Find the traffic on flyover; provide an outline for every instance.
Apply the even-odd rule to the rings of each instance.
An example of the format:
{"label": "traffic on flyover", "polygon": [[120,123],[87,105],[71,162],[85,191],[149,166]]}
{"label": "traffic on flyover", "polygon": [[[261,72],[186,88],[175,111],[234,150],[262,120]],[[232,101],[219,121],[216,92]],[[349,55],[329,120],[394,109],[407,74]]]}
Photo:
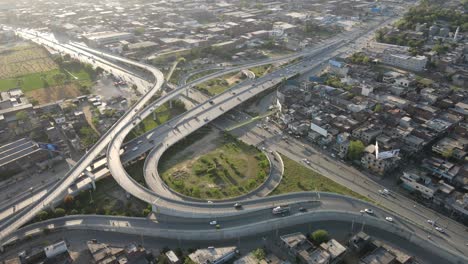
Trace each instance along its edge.
{"label": "traffic on flyover", "polygon": [[[163,77],[160,71],[150,66],[108,54],[100,53],[100,55],[89,55],[94,60],[103,61],[101,57],[133,65],[149,71],[155,76],[155,83],[139,101],[107,132],[92,149],[77,162],[76,166],[72,169],[56,184],[52,190],[33,203],[29,210],[22,211],[1,225],[1,239],[5,239],[19,227],[31,219],[38,211],[47,206],[63,193],[98,156],[107,145],[107,153],[108,165],[112,175],[122,187],[135,196],[153,205],[156,213],[167,217],[173,223],[182,229],[194,230],[207,229],[204,220],[215,216],[219,219],[225,219],[228,228],[231,220],[234,226],[247,225],[245,214],[257,214],[261,210],[267,210],[273,206],[281,204],[294,205],[303,203],[323,206],[327,206],[327,200],[337,196],[329,194],[300,193],[248,200],[243,202],[244,210],[238,210],[229,203],[201,203],[185,201],[178,201],[162,196],[139,185],[128,175],[123,167],[120,156],[120,151],[125,137],[140,121],[153,112],[155,108],[179,95],[184,89],[180,88],[168,94],[143,108],[156,91],[161,90]],[[162,131],[148,133],[147,142],[149,149],[156,148],[162,152],[182,138],[226,112],[256,95],[280,83],[285,79],[307,71],[333,56],[349,42],[343,41],[333,43],[326,47],[316,50],[317,57],[305,57],[302,61],[279,70],[262,78],[246,82],[232,90],[219,95],[187,112],[167,124]],[[349,198],[340,197],[339,200],[351,200],[355,203],[374,208],[378,215],[388,215],[389,213],[369,204]],[[401,219],[401,228],[410,226],[417,235],[426,233],[420,227]],[[435,236],[434,241],[445,245],[447,241],[443,238]],[[271,214],[262,214],[261,218],[272,220]],[[61,44],[49,42],[49,46],[61,46]],[[338,210],[349,211],[349,205]],[[87,48],[82,48],[83,52],[92,50]],[[377,221],[377,217],[372,219],[368,222]],[[454,245],[448,242],[448,249]],[[78,49],[79,45],[71,44]],[[193,222],[192,226],[186,222]]]}

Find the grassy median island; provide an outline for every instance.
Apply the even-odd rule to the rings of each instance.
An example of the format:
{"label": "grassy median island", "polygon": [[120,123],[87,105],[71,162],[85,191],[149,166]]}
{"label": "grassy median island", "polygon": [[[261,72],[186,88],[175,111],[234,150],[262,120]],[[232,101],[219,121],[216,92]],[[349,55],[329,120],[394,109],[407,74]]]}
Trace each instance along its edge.
{"label": "grassy median island", "polygon": [[268,65],[263,65],[251,68],[249,70],[253,72],[257,78],[261,77],[270,72],[273,71],[274,67],[272,64],[266,64]]}
{"label": "grassy median island", "polygon": [[208,94],[209,95],[213,96],[221,93],[239,83],[246,78],[244,74],[241,72],[236,72],[238,73],[233,73],[227,74],[218,78],[211,79],[195,86],[195,88]]}
{"label": "grassy median island", "polygon": [[180,193],[189,196],[205,199],[221,199],[238,196],[249,192],[257,187],[264,182],[269,173],[269,163],[266,157],[263,153],[253,146],[248,145],[236,139],[230,135],[208,127],[204,127],[202,131],[188,137],[186,141],[182,141],[174,146],[162,157],[159,168],[161,176],[168,186]]}
{"label": "grassy median island", "polygon": [[156,114],[155,115],[156,119],[154,119],[152,114],[148,116],[137,126],[129,133],[125,139],[126,142],[141,135],[153,129],[175,117],[185,112],[186,110],[185,106],[183,102],[175,99],[172,103],[172,108],[168,107],[170,106],[169,102],[165,103],[155,110]]}
{"label": "grassy median island", "polygon": [[370,201],[368,198],[353,191],[329,179],[322,175],[283,155],[281,155],[284,163],[284,172],[283,179],[275,190],[270,195],[275,195],[294,192],[307,191],[317,191],[335,193],[354,197],[363,200]]}

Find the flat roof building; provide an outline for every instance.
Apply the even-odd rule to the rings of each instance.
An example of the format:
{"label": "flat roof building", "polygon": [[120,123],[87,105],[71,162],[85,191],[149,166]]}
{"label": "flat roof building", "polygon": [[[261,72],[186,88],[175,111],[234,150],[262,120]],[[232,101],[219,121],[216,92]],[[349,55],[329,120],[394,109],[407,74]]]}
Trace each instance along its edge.
{"label": "flat roof building", "polygon": [[132,33],[124,32],[115,32],[106,31],[102,32],[99,32],[89,33],[82,36],[87,40],[89,44],[96,47],[117,42],[124,40],[130,40],[134,38],[134,36]]}
{"label": "flat roof building", "polygon": [[226,262],[230,260],[235,256],[236,252],[236,247],[224,247],[220,248],[210,247],[206,249],[199,249],[193,253],[189,255],[189,258],[196,263],[201,264],[221,264]]}

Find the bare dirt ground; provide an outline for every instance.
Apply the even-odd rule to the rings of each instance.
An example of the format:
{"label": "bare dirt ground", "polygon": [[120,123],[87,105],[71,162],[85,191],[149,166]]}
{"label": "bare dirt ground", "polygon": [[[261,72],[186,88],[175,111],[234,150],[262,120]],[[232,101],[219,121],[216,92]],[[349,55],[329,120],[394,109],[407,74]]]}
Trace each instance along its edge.
{"label": "bare dirt ground", "polygon": [[82,110],[85,116],[87,122],[90,127],[100,136],[101,134],[97,129],[92,121],[92,113],[90,109],[90,105],[86,105],[84,106],[83,106]]}
{"label": "bare dirt ground", "polygon": [[226,78],[226,82],[227,81],[229,86],[234,85],[232,84],[238,83],[244,79],[245,79],[245,76],[240,72],[228,78]]}
{"label": "bare dirt ground", "polygon": [[26,94],[28,97],[36,99],[39,103],[39,104],[43,104],[57,101],[63,99],[71,99],[81,95],[81,92],[75,84],[70,84],[68,85],[51,87],[38,89],[32,91],[28,91]]}

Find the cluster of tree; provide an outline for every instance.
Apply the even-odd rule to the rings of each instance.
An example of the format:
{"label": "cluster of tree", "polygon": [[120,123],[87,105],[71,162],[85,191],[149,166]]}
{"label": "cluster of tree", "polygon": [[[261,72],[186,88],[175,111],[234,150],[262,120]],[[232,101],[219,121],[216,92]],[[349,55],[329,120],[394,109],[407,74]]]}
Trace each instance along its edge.
{"label": "cluster of tree", "polygon": [[346,84],[341,82],[341,79],[337,76],[331,75],[327,75],[324,84],[330,86],[337,88],[348,89],[349,89],[351,88],[352,87]]}
{"label": "cluster of tree", "polygon": [[328,241],[329,239],[329,235],[327,231],[322,229],[321,229],[314,231],[310,236],[310,241],[311,239],[313,243],[318,246],[323,243]]}
{"label": "cluster of tree", "polygon": [[354,141],[350,141],[348,149],[348,153],[347,155],[348,159],[352,160],[356,160],[360,158],[361,157],[365,147],[362,141],[358,140]]}
{"label": "cluster of tree", "polygon": [[387,34],[390,32],[390,28],[384,27],[376,31],[375,36],[375,37],[378,42],[396,45],[405,46],[409,46],[410,48],[410,52],[414,55],[421,54],[424,43],[424,40],[418,40],[410,38],[406,32],[400,32],[398,33],[392,32],[392,34]]}
{"label": "cluster of tree", "polygon": [[[455,30],[459,25],[462,31],[468,30],[468,14],[458,11],[446,8],[441,7],[442,2],[423,0],[419,5],[411,8],[397,24],[399,29],[413,29],[419,23],[426,23],[429,25],[439,20],[445,21],[449,23],[451,30]],[[464,0],[464,6],[468,5],[466,0]]]}
{"label": "cluster of tree", "polygon": [[361,52],[358,52],[354,53],[348,58],[352,63],[359,64],[368,64],[370,60],[370,58],[363,53]]}
{"label": "cluster of tree", "polygon": [[98,134],[90,127],[86,126],[83,126],[79,131],[80,136],[81,138],[81,142],[85,148],[88,148],[95,144],[99,138]]}

